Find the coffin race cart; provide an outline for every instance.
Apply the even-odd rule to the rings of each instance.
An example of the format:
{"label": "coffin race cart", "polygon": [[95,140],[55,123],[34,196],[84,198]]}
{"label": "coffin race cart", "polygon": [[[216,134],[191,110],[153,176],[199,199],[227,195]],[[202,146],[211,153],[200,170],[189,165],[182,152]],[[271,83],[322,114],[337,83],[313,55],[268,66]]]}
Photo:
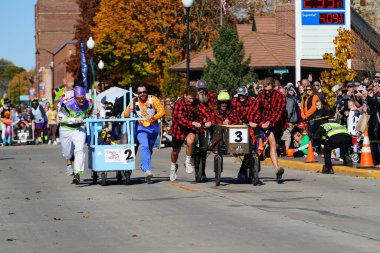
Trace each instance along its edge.
{"label": "coffin race cart", "polygon": [[216,186],[219,186],[221,181],[221,175],[223,171],[223,156],[226,155],[243,156],[248,155],[248,159],[245,159],[243,166],[245,167],[247,178],[246,183],[256,185],[260,184],[259,177],[259,173],[261,168],[260,161],[266,158],[264,155],[259,149],[259,144],[260,140],[265,143],[266,142],[265,135],[261,134],[256,136],[250,134],[250,130],[249,126],[243,125],[219,125],[214,128],[211,140],[210,141],[210,149],[216,153],[214,157],[214,164],[215,182]]}

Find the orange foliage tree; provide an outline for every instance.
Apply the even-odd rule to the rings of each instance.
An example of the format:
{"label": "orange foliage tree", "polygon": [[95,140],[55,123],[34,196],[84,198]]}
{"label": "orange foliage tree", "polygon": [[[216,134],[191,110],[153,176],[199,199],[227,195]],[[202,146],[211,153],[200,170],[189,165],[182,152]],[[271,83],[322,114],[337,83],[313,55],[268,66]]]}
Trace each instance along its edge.
{"label": "orange foliage tree", "polygon": [[326,60],[327,65],[331,67],[331,69],[323,71],[321,75],[323,82],[323,92],[328,95],[327,103],[330,108],[334,107],[335,99],[335,94],[330,89],[337,84],[342,85],[348,82],[353,82],[357,74],[353,69],[348,68],[348,60],[352,59],[355,55],[355,51],[354,46],[356,40],[351,31],[347,30],[343,28],[338,28],[338,34],[332,42],[336,45],[335,49],[335,53],[326,53],[323,55],[323,59]]}
{"label": "orange foliage tree", "polygon": [[148,0],[136,0],[132,1],[118,0],[109,0],[107,1],[102,1],[98,12],[94,19],[95,25],[92,30],[93,35],[96,42],[95,50],[105,63],[105,67],[104,72],[109,72],[123,75],[120,84],[126,85],[134,81],[143,81],[158,85],[162,84],[165,69],[169,67],[169,58],[180,58],[183,48],[183,36],[185,32],[185,27],[182,23],[183,15],[183,9],[177,0],[158,1]]}

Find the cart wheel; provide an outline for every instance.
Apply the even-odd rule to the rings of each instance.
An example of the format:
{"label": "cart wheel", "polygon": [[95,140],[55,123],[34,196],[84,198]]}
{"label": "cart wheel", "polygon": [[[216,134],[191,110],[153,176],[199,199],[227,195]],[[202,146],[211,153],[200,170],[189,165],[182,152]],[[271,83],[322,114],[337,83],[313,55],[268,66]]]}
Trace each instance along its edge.
{"label": "cart wheel", "polygon": [[[253,155],[245,155],[243,162],[244,162],[244,167],[246,174],[246,182],[247,184],[251,184],[252,182],[252,170],[254,162],[253,157]],[[245,159],[245,163],[244,161]]]}
{"label": "cart wheel", "polygon": [[132,171],[125,171],[124,173],[125,179],[125,183],[126,185],[130,185],[131,183],[131,177]]}
{"label": "cart wheel", "polygon": [[201,164],[201,155],[199,149],[196,147],[194,147],[194,150],[192,158],[193,158],[195,173],[195,180],[197,183],[201,182],[202,171]]}
{"label": "cart wheel", "polygon": [[261,167],[260,160],[257,156],[253,155],[251,159],[252,159],[250,175],[251,182],[254,186],[262,184],[261,183],[259,179],[259,175],[260,167]]}
{"label": "cart wheel", "polygon": [[351,157],[352,162],[356,162],[355,163],[359,162],[359,155],[356,151],[355,153],[353,153],[350,155]]}
{"label": "cart wheel", "polygon": [[103,172],[101,174],[101,185],[104,186],[106,185],[106,174],[107,173]]}
{"label": "cart wheel", "polygon": [[215,185],[218,186],[220,185],[222,169],[223,163],[223,159],[221,155],[217,154],[214,158],[214,163],[215,181]]}
{"label": "cart wheel", "polygon": [[116,174],[117,182],[120,183],[122,182],[122,172],[121,171],[117,171]]}
{"label": "cart wheel", "polygon": [[195,166],[195,179],[197,183],[200,183],[202,180],[202,174],[204,158],[202,152],[198,150],[196,153],[194,164]]}
{"label": "cart wheel", "polygon": [[98,176],[97,172],[93,171],[92,174],[92,180],[93,184],[97,184],[98,180]]}

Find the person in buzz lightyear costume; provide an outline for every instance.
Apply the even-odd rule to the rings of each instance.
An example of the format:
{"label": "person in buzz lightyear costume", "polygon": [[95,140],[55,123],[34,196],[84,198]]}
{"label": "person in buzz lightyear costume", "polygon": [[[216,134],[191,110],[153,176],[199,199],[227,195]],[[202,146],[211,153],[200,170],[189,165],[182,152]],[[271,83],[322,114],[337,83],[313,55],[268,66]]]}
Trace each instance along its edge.
{"label": "person in buzz lightyear costume", "polygon": [[[67,166],[67,173],[73,175],[73,183],[78,184],[80,183],[80,174],[84,173],[85,146],[86,134],[85,128],[82,121],[91,113],[93,105],[90,101],[86,99],[86,93],[83,87],[78,86],[74,88],[74,96],[61,104],[58,114],[58,118],[60,123],[59,134],[61,143],[62,153],[68,163]],[[73,165],[72,162],[71,163],[73,155],[75,157]]]}

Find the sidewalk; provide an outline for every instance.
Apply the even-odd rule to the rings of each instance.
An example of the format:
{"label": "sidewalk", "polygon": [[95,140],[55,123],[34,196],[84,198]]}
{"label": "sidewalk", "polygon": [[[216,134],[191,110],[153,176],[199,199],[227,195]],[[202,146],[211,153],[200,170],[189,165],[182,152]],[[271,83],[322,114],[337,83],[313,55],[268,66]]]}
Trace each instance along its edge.
{"label": "sidewalk", "polygon": [[[340,175],[352,176],[368,178],[380,179],[380,169],[372,168],[357,168],[358,164],[354,164],[354,167],[342,166],[343,163],[333,159],[333,165],[334,173]],[[320,172],[324,163],[324,159],[319,156],[316,158],[317,162],[313,163],[305,163],[306,159],[307,158],[279,157],[280,166],[286,169],[290,169],[301,170],[307,171]],[[272,165],[270,158],[268,158],[262,162],[265,165]]]}

